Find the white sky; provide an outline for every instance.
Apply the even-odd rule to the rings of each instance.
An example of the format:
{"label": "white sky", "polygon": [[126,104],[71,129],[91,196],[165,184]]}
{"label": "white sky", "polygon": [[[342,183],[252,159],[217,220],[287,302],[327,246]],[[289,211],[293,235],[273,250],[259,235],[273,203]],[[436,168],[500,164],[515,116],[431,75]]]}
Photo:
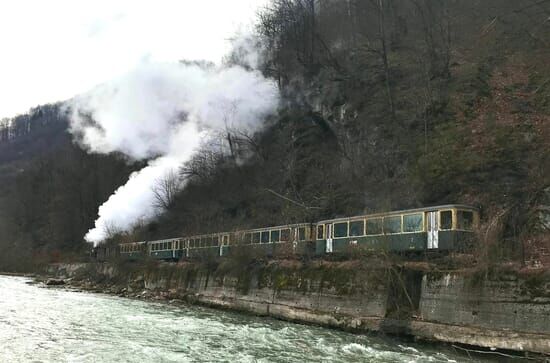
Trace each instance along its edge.
{"label": "white sky", "polygon": [[228,49],[228,40],[237,30],[249,27],[255,19],[255,13],[269,0],[150,0],[146,1],[130,0],[18,0],[12,1],[0,0],[0,119],[22,113],[37,105],[64,100],[128,71],[145,61],[175,61],[183,59],[205,59],[218,62]]}

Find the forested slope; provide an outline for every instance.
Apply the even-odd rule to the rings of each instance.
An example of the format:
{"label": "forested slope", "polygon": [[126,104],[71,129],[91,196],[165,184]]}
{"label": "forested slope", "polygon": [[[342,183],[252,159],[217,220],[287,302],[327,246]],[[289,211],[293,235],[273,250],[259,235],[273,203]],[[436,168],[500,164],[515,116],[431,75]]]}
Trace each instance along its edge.
{"label": "forested slope", "polygon": [[98,208],[112,192],[116,188],[125,181],[133,168],[119,155],[103,156],[89,155],[72,143],[72,139],[66,130],[69,123],[58,105],[47,105],[33,109],[30,113],[11,120],[9,128],[4,128],[3,137],[0,141],[0,266],[7,269],[20,268],[25,269],[32,263],[58,259],[62,256],[79,255],[89,247],[83,240],[83,236],[93,224]]}
{"label": "forested slope", "polygon": [[[257,31],[261,48],[265,49],[261,71],[277,80],[283,96],[282,108],[266,129],[253,137],[231,133],[221,141],[230,144],[230,156],[207,147],[180,170],[189,185],[169,201],[167,211],[158,220],[119,238],[144,239],[301,221],[451,202],[474,204],[483,209],[485,243],[491,242],[494,258],[527,258],[525,254],[550,248],[543,220],[550,201],[550,46],[550,1],[524,0],[450,1],[422,0],[275,0],[258,16]],[[119,156],[90,156],[79,150],[59,126],[52,126],[27,141],[7,140],[0,142],[2,169],[11,171],[3,183],[1,246],[30,246],[29,251],[77,248],[96,216],[97,208],[133,169]],[[35,124],[46,116],[32,116]],[[239,63],[238,54],[227,60]],[[12,157],[3,157],[7,149]]]}

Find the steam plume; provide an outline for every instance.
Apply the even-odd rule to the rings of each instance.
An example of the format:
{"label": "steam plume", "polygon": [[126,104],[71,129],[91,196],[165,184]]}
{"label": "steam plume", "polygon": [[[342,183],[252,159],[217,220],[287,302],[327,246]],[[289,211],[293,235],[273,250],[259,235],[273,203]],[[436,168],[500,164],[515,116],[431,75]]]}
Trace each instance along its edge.
{"label": "steam plume", "polygon": [[240,66],[218,67],[210,64],[190,63],[144,64],[123,77],[98,87],[72,100],[69,105],[71,120],[70,131],[83,148],[94,153],[122,152],[135,160],[151,160],[145,168],[132,174],[126,184],[118,188],[100,208],[94,228],[85,235],[85,239],[96,244],[107,237],[108,228],[124,231],[133,227],[137,222],[154,218],[160,211],[154,207],[154,183],[170,170],[176,169],[191,158],[201,144],[208,141],[213,131],[228,128],[254,132],[260,129],[266,116],[274,111],[278,103],[278,93],[275,84],[261,75],[258,71],[248,70]]}

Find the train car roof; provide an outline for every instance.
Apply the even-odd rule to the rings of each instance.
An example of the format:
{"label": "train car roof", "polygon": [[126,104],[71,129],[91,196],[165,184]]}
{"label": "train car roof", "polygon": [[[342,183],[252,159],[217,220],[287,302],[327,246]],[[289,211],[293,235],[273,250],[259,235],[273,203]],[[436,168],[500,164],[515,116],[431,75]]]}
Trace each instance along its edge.
{"label": "train car roof", "polygon": [[140,241],[138,242],[132,242],[120,243],[117,245],[129,245],[140,244],[144,244],[148,242],[144,241]]}
{"label": "train car roof", "polygon": [[356,219],[381,217],[390,215],[410,213],[424,212],[440,210],[455,208],[472,210],[479,211],[479,208],[472,206],[461,204],[447,204],[445,205],[439,205],[435,206],[418,208],[393,211],[359,215],[347,217],[342,217],[331,219],[322,220],[317,222],[317,224],[321,224],[329,222],[346,221]]}

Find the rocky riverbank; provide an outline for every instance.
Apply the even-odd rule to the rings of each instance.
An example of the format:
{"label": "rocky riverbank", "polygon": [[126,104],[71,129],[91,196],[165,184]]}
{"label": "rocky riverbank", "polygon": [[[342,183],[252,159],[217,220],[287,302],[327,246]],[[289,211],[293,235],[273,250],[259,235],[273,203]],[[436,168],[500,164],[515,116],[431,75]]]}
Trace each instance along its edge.
{"label": "rocky riverbank", "polygon": [[236,269],[233,265],[135,263],[106,264],[58,265],[48,267],[48,275],[62,279],[71,288],[133,298],[202,304],[214,307],[241,311],[288,320],[360,332],[379,332],[413,336],[419,339],[501,350],[550,354],[550,277],[545,273],[523,276],[511,272],[494,275],[459,272],[435,272],[393,267],[371,266],[358,262],[335,262],[319,261],[306,264],[295,261],[270,261]]}

